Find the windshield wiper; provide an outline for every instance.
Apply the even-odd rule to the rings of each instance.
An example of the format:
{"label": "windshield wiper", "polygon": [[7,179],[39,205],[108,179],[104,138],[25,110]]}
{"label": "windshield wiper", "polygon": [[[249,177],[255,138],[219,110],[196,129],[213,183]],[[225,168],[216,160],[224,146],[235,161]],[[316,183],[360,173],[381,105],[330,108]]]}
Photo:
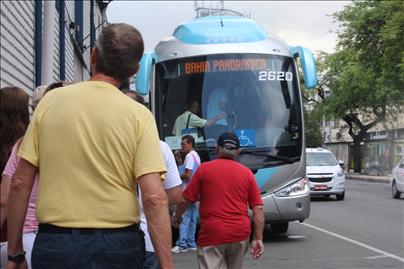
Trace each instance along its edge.
{"label": "windshield wiper", "polygon": [[293,163],[300,159],[299,157],[295,157],[291,158],[286,156],[278,155],[274,155],[266,153],[266,152],[254,150],[243,150],[239,153],[242,154],[251,154],[257,156],[262,156],[266,157],[266,161],[269,159],[282,161],[288,163]]}

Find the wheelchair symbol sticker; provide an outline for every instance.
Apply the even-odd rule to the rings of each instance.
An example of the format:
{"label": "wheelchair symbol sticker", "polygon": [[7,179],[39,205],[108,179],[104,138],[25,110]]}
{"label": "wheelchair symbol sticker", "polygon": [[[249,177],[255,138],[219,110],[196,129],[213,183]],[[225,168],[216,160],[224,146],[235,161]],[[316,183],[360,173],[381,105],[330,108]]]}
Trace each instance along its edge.
{"label": "wheelchair symbol sticker", "polygon": [[254,129],[237,129],[236,131],[236,135],[237,135],[240,141],[240,146],[243,147],[248,147],[255,146],[255,134]]}

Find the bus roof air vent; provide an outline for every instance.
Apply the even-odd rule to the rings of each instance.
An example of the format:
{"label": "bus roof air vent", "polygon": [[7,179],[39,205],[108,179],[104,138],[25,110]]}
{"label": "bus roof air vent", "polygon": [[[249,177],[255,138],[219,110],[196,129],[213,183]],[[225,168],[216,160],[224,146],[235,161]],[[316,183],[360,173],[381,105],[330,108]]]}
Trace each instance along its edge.
{"label": "bus roof air vent", "polygon": [[184,43],[193,44],[215,44],[232,43],[255,42],[263,40],[268,37],[266,33],[257,23],[250,19],[236,16],[207,16],[205,17],[199,18],[183,23],[176,28],[173,34],[177,39]]}

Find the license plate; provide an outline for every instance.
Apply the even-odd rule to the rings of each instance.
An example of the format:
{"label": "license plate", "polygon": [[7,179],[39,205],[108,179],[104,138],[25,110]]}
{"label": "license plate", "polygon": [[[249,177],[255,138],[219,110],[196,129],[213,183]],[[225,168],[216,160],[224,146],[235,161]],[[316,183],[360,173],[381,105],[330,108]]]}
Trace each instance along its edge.
{"label": "license plate", "polygon": [[315,185],[314,188],[314,190],[327,190],[328,186],[326,185]]}

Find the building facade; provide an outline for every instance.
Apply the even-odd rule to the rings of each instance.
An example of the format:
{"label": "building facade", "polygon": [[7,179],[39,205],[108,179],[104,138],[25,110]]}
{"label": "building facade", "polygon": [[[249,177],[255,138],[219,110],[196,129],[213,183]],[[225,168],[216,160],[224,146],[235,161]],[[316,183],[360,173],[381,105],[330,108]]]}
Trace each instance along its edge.
{"label": "building facade", "polygon": [[31,95],[36,86],[49,84],[56,81],[63,80],[69,82],[81,81],[90,78],[90,54],[95,42],[103,27],[107,24],[106,13],[107,6],[110,1],[91,0],[85,1],[73,1],[63,0],[51,1],[39,0],[35,1],[0,1],[1,11],[0,45],[1,43],[0,87],[13,86],[20,87]]}
{"label": "building facade", "polygon": [[[393,121],[379,123],[368,132],[368,136],[362,145],[362,164],[363,172],[367,174],[378,175],[387,175],[391,173],[392,169],[404,155],[404,115],[398,117]],[[324,121],[322,126],[324,137],[324,147],[333,152],[337,159],[342,160],[347,164],[346,167],[353,170],[353,147],[352,138],[347,134],[347,129],[341,128],[346,124],[342,121]]]}
{"label": "building facade", "polygon": [[[404,155],[404,115],[397,115],[397,116],[380,123],[375,126],[368,131],[368,136],[361,144],[362,161],[361,166],[364,173],[375,175],[388,175]],[[324,141],[323,147],[331,151],[338,160],[344,161],[346,169],[350,170],[354,169],[353,156],[353,142],[352,138],[348,133],[348,125],[342,120],[323,120],[321,123],[321,131]],[[322,102],[322,98],[315,93],[311,97],[315,102],[310,103],[306,106],[310,110],[318,103]],[[331,95],[330,89],[324,87],[323,91],[324,99]]]}

